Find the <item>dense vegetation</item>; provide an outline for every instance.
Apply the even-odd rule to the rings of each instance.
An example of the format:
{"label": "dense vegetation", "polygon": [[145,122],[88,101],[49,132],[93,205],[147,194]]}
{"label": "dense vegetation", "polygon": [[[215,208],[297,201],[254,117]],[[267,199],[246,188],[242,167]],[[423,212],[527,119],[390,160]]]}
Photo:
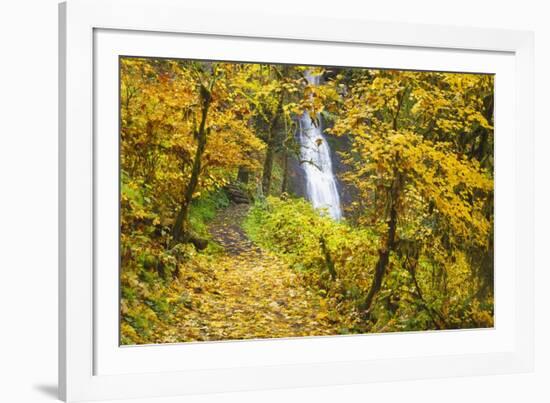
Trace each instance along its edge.
{"label": "dense vegetation", "polygon": [[[492,75],[249,64],[132,58],[120,58],[121,168],[121,344],[273,337],[484,327],[493,327],[493,79]],[[336,221],[296,192],[290,183],[305,162],[297,139],[298,121],[304,110],[315,125],[322,124],[328,141],[338,143],[338,185],[352,196],[344,203],[344,220]],[[321,85],[312,85],[305,77],[306,72],[322,76]]]}

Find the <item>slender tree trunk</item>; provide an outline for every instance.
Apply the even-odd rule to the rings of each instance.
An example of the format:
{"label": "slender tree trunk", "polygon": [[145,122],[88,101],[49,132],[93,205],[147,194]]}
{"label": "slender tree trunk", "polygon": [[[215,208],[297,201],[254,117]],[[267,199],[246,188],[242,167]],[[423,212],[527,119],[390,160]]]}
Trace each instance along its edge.
{"label": "slender tree trunk", "polygon": [[262,181],[262,191],[264,196],[268,196],[271,189],[272,171],[275,154],[275,149],[277,144],[276,137],[276,126],[279,118],[282,111],[283,99],[283,92],[281,94],[278,105],[275,113],[269,125],[267,147],[265,159],[263,168]]}
{"label": "slender tree trunk", "polygon": [[[390,196],[390,216],[388,222],[388,230],[384,246],[379,251],[379,257],[375,269],[375,274],[373,282],[361,307],[365,317],[368,318],[370,314],[370,310],[375,296],[380,291],[382,284],[389,262],[390,254],[395,248],[395,238],[397,226],[397,208],[402,178],[398,173],[393,182]],[[398,128],[398,118],[408,87],[403,90],[399,96],[396,111],[392,119],[392,128],[395,132]],[[400,163],[398,154],[395,160],[396,167]]]}
{"label": "slender tree trunk", "polygon": [[271,186],[272,172],[274,156],[275,152],[274,151],[275,146],[274,145],[274,138],[273,140],[274,135],[270,129],[269,139],[267,146],[266,154],[264,162],[262,178],[262,191],[264,196],[268,196],[270,192]]}
{"label": "slender tree trunk", "polygon": [[248,184],[250,171],[249,172],[248,168],[243,167],[239,167],[237,176],[237,180],[241,183],[244,184]]}
{"label": "slender tree trunk", "polygon": [[202,102],[201,119],[198,131],[196,132],[197,144],[192,168],[191,177],[185,191],[183,200],[180,207],[173,229],[173,241],[176,243],[180,242],[187,232],[187,225],[190,205],[199,180],[202,162],[202,156],[206,147],[207,139],[206,121],[211,101],[211,91],[215,81],[215,76],[211,82],[208,89],[201,84],[201,98]]}
{"label": "slender tree trunk", "polygon": [[379,252],[379,257],[375,269],[375,275],[371,286],[363,304],[362,303],[361,310],[365,313],[365,317],[369,315],[374,298],[381,288],[384,276],[386,272],[389,262],[390,252],[394,249],[395,243],[395,237],[397,225],[397,217],[396,200],[392,200],[391,204],[390,217],[388,224],[388,230],[384,247]]}
{"label": "slender tree trunk", "polygon": [[337,275],[335,268],[335,266],[329,251],[326,245],[326,241],[324,236],[322,234],[319,238],[319,242],[323,255],[327,269],[330,275],[332,280],[335,280]]}

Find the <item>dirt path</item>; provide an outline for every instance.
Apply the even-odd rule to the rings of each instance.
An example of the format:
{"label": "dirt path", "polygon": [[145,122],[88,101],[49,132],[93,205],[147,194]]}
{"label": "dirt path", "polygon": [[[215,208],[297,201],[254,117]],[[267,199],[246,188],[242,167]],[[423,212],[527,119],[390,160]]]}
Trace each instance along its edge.
{"label": "dirt path", "polygon": [[329,321],[327,307],[323,299],[309,291],[301,284],[299,276],[280,259],[270,253],[259,248],[248,239],[241,226],[242,221],[248,210],[248,205],[232,205],[221,212],[211,224],[210,231],[215,241],[225,248],[225,252],[211,262],[212,275],[206,291],[194,294],[194,299],[200,299],[200,305],[187,315],[183,330],[187,333],[195,333],[194,337],[200,340],[209,340],[326,335],[339,333],[337,325]]}

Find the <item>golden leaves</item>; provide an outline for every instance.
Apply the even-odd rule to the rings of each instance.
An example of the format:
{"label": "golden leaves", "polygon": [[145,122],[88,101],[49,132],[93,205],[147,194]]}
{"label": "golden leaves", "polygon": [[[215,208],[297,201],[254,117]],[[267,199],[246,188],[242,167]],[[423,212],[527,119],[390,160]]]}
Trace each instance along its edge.
{"label": "golden leaves", "polygon": [[[299,275],[286,262],[269,252],[260,249],[250,242],[240,228],[240,222],[247,213],[247,205],[237,205],[224,210],[212,223],[210,229],[215,240],[225,247],[225,251],[213,256],[196,254],[189,260],[181,265],[178,279],[174,280],[168,290],[164,289],[164,297],[149,287],[144,291],[149,301],[165,301],[172,313],[169,320],[161,319],[156,302],[155,310],[136,304],[123,303],[122,314],[125,318],[142,317],[147,319],[147,329],[136,325],[133,319],[125,320],[121,329],[124,340],[130,340],[134,343],[240,339],[272,337],[290,337],[337,334],[340,320],[336,318],[329,319],[329,306],[326,300],[307,289]],[[135,326],[143,330],[140,335],[135,330]],[[131,285],[136,290],[136,282]]]}
{"label": "golden leaves", "polygon": [[[492,249],[493,138],[492,97],[494,77],[487,75],[354,69],[333,71],[313,67],[122,58],[121,63],[121,221],[122,299],[121,306],[123,343],[168,342],[265,337],[277,337],[430,328],[433,312],[443,313],[452,323],[491,323],[491,303],[465,305],[479,289],[475,272]],[[222,209],[211,224],[217,208],[227,207],[225,198],[208,198],[235,178],[238,169],[246,169],[251,177],[248,190],[255,190],[269,144],[276,155],[273,171],[279,175],[281,158],[298,151],[294,140],[296,117],[305,111],[316,120],[321,112],[328,133],[350,139],[341,154],[347,169],[340,179],[352,184],[354,200],[346,208],[346,221],[337,223],[315,211],[308,202],[284,193],[252,208],[245,227],[256,245],[244,233],[240,222],[247,213],[246,207]],[[201,156],[198,183],[193,189],[190,226],[212,240],[206,251],[198,252],[190,245],[171,246],[171,225],[191,176],[191,167],[196,156],[204,102],[200,91],[215,77],[204,129],[206,144]],[[357,310],[372,282],[380,251],[389,251],[388,276],[376,304],[375,321],[365,324]],[[411,257],[388,246],[389,215],[396,215],[395,245],[414,245]],[[428,301],[420,304],[410,275],[414,271]],[[326,78],[322,85],[310,85],[304,77],[304,71]],[[217,205],[199,214],[206,199]],[[325,244],[325,254],[320,247],[320,238]],[[442,291],[436,283],[449,288]]]}
{"label": "golden leaves", "polygon": [[[482,98],[492,91],[492,77],[482,75],[370,70],[368,75],[359,76],[351,95],[347,100],[332,131],[336,134],[353,133],[353,150],[344,159],[355,168],[344,176],[358,188],[366,200],[375,197],[375,205],[379,204],[384,210],[386,203],[377,203],[380,198],[388,198],[389,190],[397,177],[404,181],[402,192],[408,194],[402,205],[402,215],[428,204],[433,204],[432,210],[444,217],[456,237],[463,240],[468,239],[481,245],[486,244],[491,225],[483,211],[488,198],[492,196],[493,182],[491,173],[483,170],[476,159],[462,157],[452,145],[465,140],[456,138],[460,133],[480,127],[486,130],[492,130],[492,126],[484,115],[484,102]],[[436,137],[449,139],[445,141],[432,141],[432,132],[441,133]],[[375,208],[372,214],[379,214]]]}

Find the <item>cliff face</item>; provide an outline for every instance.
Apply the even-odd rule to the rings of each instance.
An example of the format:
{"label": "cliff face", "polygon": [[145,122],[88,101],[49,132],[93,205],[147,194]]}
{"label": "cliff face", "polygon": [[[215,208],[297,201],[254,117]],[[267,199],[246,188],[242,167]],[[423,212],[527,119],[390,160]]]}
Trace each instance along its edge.
{"label": "cliff face", "polygon": [[342,175],[348,171],[351,168],[342,161],[341,153],[349,151],[351,148],[351,140],[349,136],[343,136],[339,137],[331,136],[326,136],[331,148],[331,155],[333,170],[336,177],[341,202],[344,212],[351,202],[357,198],[357,193],[355,188],[348,183],[342,180]]}
{"label": "cliff face", "polygon": [[294,157],[289,158],[288,165],[289,172],[288,173],[288,190],[290,194],[300,197],[307,198],[306,189],[306,179],[305,172],[302,166],[299,162],[297,158],[293,156]]}

